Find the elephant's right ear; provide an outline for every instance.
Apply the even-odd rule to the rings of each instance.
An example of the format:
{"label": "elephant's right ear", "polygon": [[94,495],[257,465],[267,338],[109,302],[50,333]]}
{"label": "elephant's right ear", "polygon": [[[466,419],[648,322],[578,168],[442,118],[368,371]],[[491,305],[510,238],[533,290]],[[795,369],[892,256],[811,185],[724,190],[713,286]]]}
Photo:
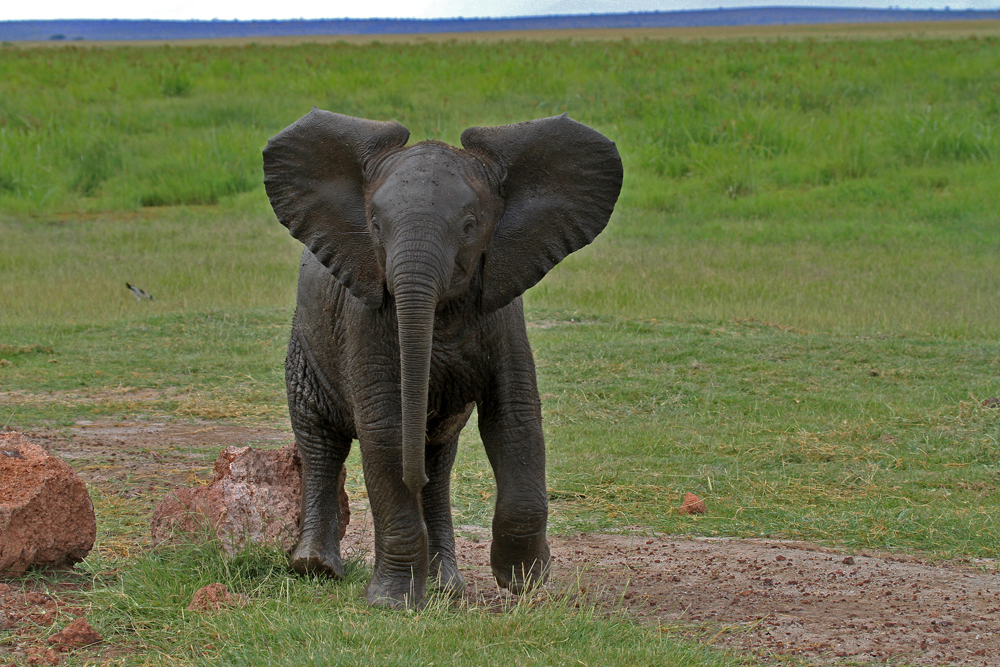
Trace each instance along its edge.
{"label": "elephant's right ear", "polygon": [[406,145],[409,131],[397,122],[381,122],[355,118],[315,109],[273,137],[263,151],[265,189],[278,220],[319,259],[348,290],[372,308],[381,307],[384,291],[384,279],[367,226],[364,192],[365,164],[386,151]]}

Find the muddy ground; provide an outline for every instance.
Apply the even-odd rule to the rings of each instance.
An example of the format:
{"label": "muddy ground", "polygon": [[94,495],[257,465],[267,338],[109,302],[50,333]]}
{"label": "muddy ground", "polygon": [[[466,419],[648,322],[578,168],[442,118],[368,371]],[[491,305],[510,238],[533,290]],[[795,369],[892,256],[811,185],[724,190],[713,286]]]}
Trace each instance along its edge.
{"label": "muddy ground", "polygon": [[[808,544],[774,540],[690,539],[636,532],[628,534],[551,536],[554,589],[582,581],[588,595],[611,608],[619,604],[638,621],[667,628],[670,633],[695,636],[725,648],[748,651],[769,663],[793,654],[812,664],[902,663],[924,665],[975,665],[1000,667],[1000,569],[995,562],[929,563],[914,557],[860,552],[850,554]],[[292,440],[287,431],[209,423],[80,423],[67,430],[35,429],[26,435],[70,463],[87,482],[102,492],[113,492],[150,510],[169,489],[210,481],[213,449],[234,445],[276,446]],[[493,584],[488,565],[489,533],[483,526],[459,526],[459,561],[468,583],[467,600],[490,605],[503,597]],[[56,603],[15,586],[0,589],[0,601],[11,614],[45,620]],[[365,500],[352,498],[353,517],[343,548],[371,550]]]}

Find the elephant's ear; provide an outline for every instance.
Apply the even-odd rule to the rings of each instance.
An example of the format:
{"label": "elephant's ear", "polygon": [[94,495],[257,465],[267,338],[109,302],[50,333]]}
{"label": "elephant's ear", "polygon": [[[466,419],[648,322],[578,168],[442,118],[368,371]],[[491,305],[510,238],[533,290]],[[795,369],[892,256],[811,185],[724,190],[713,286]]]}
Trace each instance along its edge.
{"label": "elephant's ear", "polygon": [[500,166],[506,175],[500,187],[505,207],[491,242],[484,253],[482,306],[488,312],[503,307],[536,283],[551,269],[569,254],[590,243],[606,226],[621,189],[624,170],[615,144],[602,134],[564,115],[504,126],[468,128],[461,136],[463,147],[484,155]]}
{"label": "elephant's ear", "polygon": [[360,119],[315,109],[273,137],[263,151],[265,188],[276,216],[295,238],[304,243],[312,252],[351,293],[373,308],[381,307],[384,291],[384,279],[367,226],[364,192],[364,172],[366,162],[391,149],[404,146],[410,133],[399,123]]}

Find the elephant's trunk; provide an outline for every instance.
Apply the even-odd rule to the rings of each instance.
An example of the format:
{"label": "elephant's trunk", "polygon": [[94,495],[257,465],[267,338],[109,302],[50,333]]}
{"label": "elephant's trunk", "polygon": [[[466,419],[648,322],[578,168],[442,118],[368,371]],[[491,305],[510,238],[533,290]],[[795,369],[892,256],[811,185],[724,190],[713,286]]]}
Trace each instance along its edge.
{"label": "elephant's trunk", "polygon": [[417,496],[428,480],[425,471],[425,451],[429,378],[435,311],[441,292],[440,281],[429,277],[425,273],[404,270],[395,272],[393,293],[395,298],[400,349],[402,427],[402,455],[403,481],[413,494]]}

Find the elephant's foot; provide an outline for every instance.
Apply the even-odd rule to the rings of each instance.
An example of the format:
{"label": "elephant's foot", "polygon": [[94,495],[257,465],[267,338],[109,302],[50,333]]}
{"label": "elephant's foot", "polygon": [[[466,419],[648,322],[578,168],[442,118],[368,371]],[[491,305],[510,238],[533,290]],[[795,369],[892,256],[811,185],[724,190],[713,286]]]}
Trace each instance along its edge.
{"label": "elephant's foot", "polygon": [[454,557],[435,554],[432,558],[430,564],[431,577],[435,582],[439,590],[453,597],[459,597],[465,589],[465,581],[459,571]]}
{"label": "elephant's foot", "polygon": [[425,604],[425,582],[419,582],[408,573],[404,575],[388,575],[376,569],[371,581],[366,589],[365,598],[370,605],[397,609],[412,608],[422,608]]}
{"label": "elephant's foot", "polygon": [[302,538],[290,558],[290,566],[296,572],[303,575],[324,575],[336,579],[344,579],[346,575],[345,567],[337,548],[321,548],[316,542]]}
{"label": "elephant's foot", "polygon": [[491,568],[494,576],[499,586],[509,590],[515,594],[520,594],[533,587],[542,584],[547,580],[550,561],[550,552],[547,542],[543,537],[538,544],[532,544],[529,549],[505,548],[499,548],[495,539],[491,551]]}

